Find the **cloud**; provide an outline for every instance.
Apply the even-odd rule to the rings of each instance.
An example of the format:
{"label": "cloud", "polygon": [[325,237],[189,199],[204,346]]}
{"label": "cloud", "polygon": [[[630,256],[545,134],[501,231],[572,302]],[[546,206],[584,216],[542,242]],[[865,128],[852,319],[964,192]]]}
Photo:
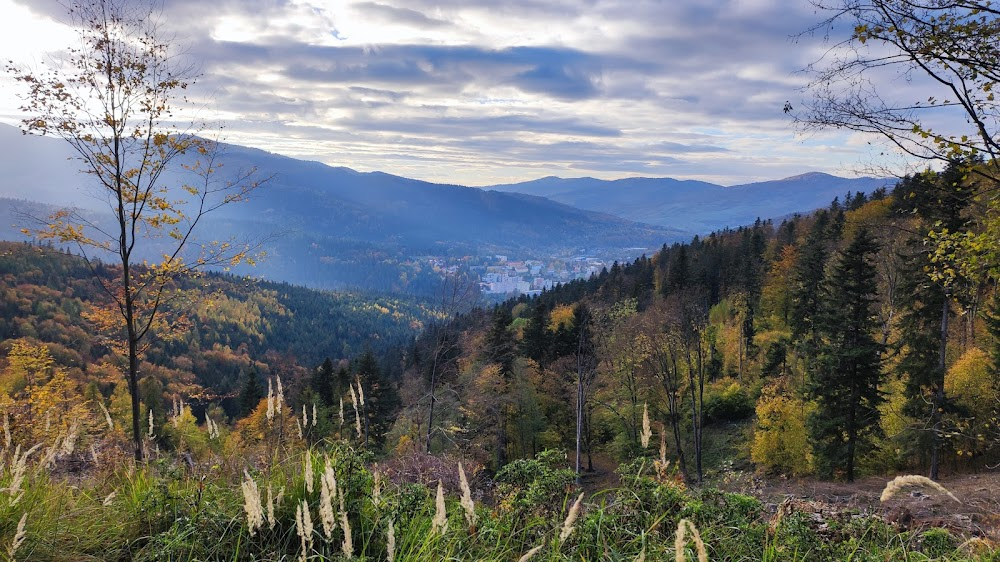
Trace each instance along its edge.
{"label": "cloud", "polygon": [[368,15],[376,17],[391,23],[400,23],[411,26],[418,27],[447,27],[451,25],[449,22],[442,20],[429,17],[418,11],[407,8],[395,7],[390,5],[374,2],[360,2],[353,5],[353,7],[364,12]]}
{"label": "cloud", "polygon": [[[514,0],[500,3],[490,0],[219,0],[208,6],[201,0],[163,0],[160,21],[167,32],[174,32],[188,59],[198,62],[203,75],[191,94],[201,112],[225,118],[230,140],[364,170],[379,170],[436,181],[483,184],[561,173],[589,173],[602,177],[659,173],[732,184],[813,169],[833,172],[864,158],[864,142],[822,152],[796,136],[789,119],[780,111],[785,99],[797,104],[807,77],[799,72],[826,49],[822,37],[796,36],[823,18],[808,4],[770,0],[600,0]],[[57,2],[2,0],[29,8],[37,18],[67,19]],[[825,133],[816,143],[835,147],[848,137]]]}

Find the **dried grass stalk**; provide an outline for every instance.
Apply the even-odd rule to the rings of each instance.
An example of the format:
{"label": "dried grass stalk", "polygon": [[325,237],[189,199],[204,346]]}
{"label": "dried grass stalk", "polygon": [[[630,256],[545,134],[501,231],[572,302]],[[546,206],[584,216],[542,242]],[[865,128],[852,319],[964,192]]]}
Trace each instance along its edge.
{"label": "dried grass stalk", "polygon": [[303,499],[301,503],[296,506],[296,530],[301,542],[301,546],[300,561],[304,562],[312,548],[312,540],[313,528],[308,503]]}
{"label": "dried grass stalk", "polygon": [[268,523],[269,529],[273,529],[276,523],[275,512],[275,504],[272,492],[272,486],[269,481],[267,489],[267,505],[266,518]]}
{"label": "dried grass stalk", "polygon": [[276,413],[280,414],[282,410],[284,401],[283,389],[281,380],[280,375],[276,375],[276,382],[277,390],[275,398],[275,405]]}
{"label": "dried grass stalk", "polygon": [[108,410],[101,400],[95,399],[103,414],[104,414],[105,420],[108,426],[109,430],[113,430],[114,426],[113,421],[110,414]]}
{"label": "dried grass stalk", "polygon": [[394,522],[390,519],[388,524],[387,535],[387,556],[388,562],[395,562],[395,548],[396,542],[395,535]]}
{"label": "dried grass stalk", "polygon": [[[326,539],[330,540],[336,527],[336,518],[333,506],[333,498],[336,493],[335,482],[334,487],[331,491],[331,485],[326,473],[321,476],[320,482],[321,486],[319,510],[320,508],[320,517]],[[328,462],[327,469],[329,471],[330,467]]]}
{"label": "dried grass stalk", "polygon": [[937,482],[923,476],[917,475],[901,475],[888,482],[881,495],[880,501],[885,502],[893,497],[902,490],[909,487],[915,487],[930,488],[942,493],[946,494],[958,503],[963,503],[948,490]]}
{"label": "dried grass stalk", "polygon": [[436,497],[435,508],[435,514],[432,520],[432,531],[443,535],[447,530],[448,523],[442,482],[439,480]]}
{"label": "dried grass stalk", "polygon": [[462,464],[459,461],[458,468],[460,479],[460,486],[462,491],[461,504],[470,530],[474,530],[476,523],[476,516],[474,508],[474,503],[471,497],[471,490]]}
{"label": "dried grass stalk", "polygon": [[311,451],[307,449],[305,452],[304,467],[304,477],[305,487],[308,494],[312,494],[314,490],[314,475]]}
{"label": "dried grass stalk", "polygon": [[343,490],[340,490],[339,494],[340,498],[340,512],[341,524],[343,528],[344,536],[342,547],[343,554],[349,559],[353,557],[353,548],[352,531],[347,513],[346,511]]}
{"label": "dried grass stalk", "polygon": [[244,471],[245,478],[241,485],[244,498],[244,509],[246,513],[250,536],[254,536],[257,529],[263,526],[264,517],[259,490],[257,484],[251,477],[247,471]]}
{"label": "dried grass stalk", "polygon": [[272,379],[269,376],[268,383],[267,406],[266,417],[269,422],[273,419],[275,412],[274,396]]}
{"label": "dried grass stalk", "polygon": [[642,431],[640,435],[641,444],[644,449],[648,447],[652,433],[648,411],[648,404],[644,403],[642,423]]}
{"label": "dried grass stalk", "polygon": [[26,535],[25,527],[27,518],[27,512],[25,512],[20,519],[18,524],[12,541],[7,550],[8,558],[11,562],[15,562],[16,558],[15,559],[16,552],[23,543],[25,539]]}
{"label": "dried grass stalk", "polygon": [[695,525],[689,519],[681,519],[678,524],[677,530],[675,536],[675,562],[686,562],[684,550],[685,546],[688,541],[687,534],[689,533],[696,546],[697,554],[699,562],[708,562],[708,557],[706,549],[699,532]]}
{"label": "dried grass stalk", "polygon": [[571,535],[575,528],[575,523],[579,515],[581,505],[584,494],[582,491],[571,507],[564,522],[559,536],[560,542],[563,542]]}
{"label": "dried grass stalk", "polygon": [[544,547],[544,543],[537,546],[527,551],[524,555],[519,558],[518,562],[526,562],[532,558],[536,554]]}

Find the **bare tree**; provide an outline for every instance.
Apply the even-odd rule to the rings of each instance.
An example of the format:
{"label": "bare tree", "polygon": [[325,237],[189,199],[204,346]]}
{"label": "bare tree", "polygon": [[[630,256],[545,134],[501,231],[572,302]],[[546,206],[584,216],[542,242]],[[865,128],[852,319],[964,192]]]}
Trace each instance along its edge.
{"label": "bare tree", "polygon": [[[161,317],[171,298],[173,281],[207,266],[228,267],[253,260],[252,246],[230,240],[200,245],[193,235],[204,217],[225,205],[245,200],[261,183],[253,179],[254,170],[236,172],[223,179],[218,145],[196,135],[196,126],[179,127],[172,122],[178,105],[188,102],[183,94],[196,77],[176,56],[174,46],[157,28],[157,2],[146,6],[124,0],[79,0],[69,4],[68,15],[80,41],[48,70],[34,71],[10,61],[6,70],[25,86],[22,129],[25,133],[60,137],[72,147],[85,173],[96,187],[99,199],[108,205],[113,227],[91,221],[75,210],[61,210],[50,216],[34,233],[41,238],[75,244],[90,264],[109,255],[122,267],[117,278],[94,274],[112,301],[123,354],[127,356],[127,381],[132,403],[132,425],[136,459],[143,459],[138,369],[144,339],[163,326]],[[142,261],[155,251],[163,256],[156,264]],[[178,169],[174,180],[167,178]]]}

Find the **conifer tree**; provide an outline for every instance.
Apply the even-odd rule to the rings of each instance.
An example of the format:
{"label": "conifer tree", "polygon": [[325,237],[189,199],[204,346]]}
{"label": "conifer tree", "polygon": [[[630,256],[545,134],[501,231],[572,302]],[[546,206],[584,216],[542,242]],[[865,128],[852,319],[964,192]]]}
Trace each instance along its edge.
{"label": "conifer tree", "polygon": [[521,351],[527,357],[536,361],[540,365],[544,366],[548,358],[551,338],[548,328],[549,317],[547,307],[540,299],[536,299],[529,319],[524,329],[521,344]]}
{"label": "conifer tree", "polygon": [[884,400],[879,388],[882,381],[881,356],[883,349],[875,335],[878,328],[875,293],[877,270],[870,260],[879,247],[866,229],[861,228],[847,248],[841,252],[824,288],[826,306],[818,319],[817,331],[821,338],[816,364],[809,381],[809,393],[819,406],[808,421],[820,471],[830,474],[839,469],[848,481],[853,481],[857,456],[872,448],[874,438],[881,436],[880,413],[878,407]]}
{"label": "conifer tree", "polygon": [[386,433],[391,426],[394,416],[400,405],[400,399],[397,389],[385,377],[373,352],[368,349],[358,361],[356,374],[364,392],[364,404],[359,406],[362,410],[362,418],[364,426],[364,436],[366,447],[371,441],[380,446],[384,443]]}
{"label": "conifer tree", "polygon": [[807,368],[812,368],[812,361],[816,354],[818,335],[817,331],[821,305],[821,290],[827,258],[826,243],[826,231],[828,224],[828,215],[824,212],[820,212],[802,247],[795,265],[791,312],[789,322],[792,332],[792,337],[800,351],[806,360]]}
{"label": "conifer tree", "polygon": [[[512,334],[508,328],[512,321],[511,311],[504,306],[499,306],[494,309],[491,324],[484,343],[484,360],[488,363],[497,365],[504,388],[511,378],[513,373],[513,364],[516,357],[516,343]],[[496,458],[496,469],[498,470],[506,464],[507,458],[507,406],[505,401],[500,397],[495,414]]]}
{"label": "conifer tree", "polygon": [[938,479],[942,428],[942,414],[950,407],[944,390],[946,367],[945,356],[951,312],[951,289],[962,280],[933,274],[937,268],[924,246],[925,237],[932,228],[942,228],[950,232],[957,232],[966,228],[962,210],[969,204],[960,186],[963,173],[960,163],[953,163],[941,174],[930,172],[904,178],[894,190],[894,205],[901,211],[914,214],[922,220],[920,235],[909,241],[910,250],[900,285],[904,312],[900,321],[901,330],[898,345],[902,356],[896,369],[906,378],[907,413],[919,419],[930,432],[918,434],[918,443],[927,447],[930,452],[929,474],[932,479]]}
{"label": "conifer tree", "polygon": [[252,413],[264,396],[264,392],[255,369],[251,368],[246,375],[246,380],[240,392],[239,398],[240,416],[246,416]]}
{"label": "conifer tree", "polygon": [[333,364],[330,358],[326,357],[321,365],[315,369],[312,375],[310,385],[321,401],[323,406],[333,406],[336,399],[334,387],[335,383],[334,379],[335,375]]}

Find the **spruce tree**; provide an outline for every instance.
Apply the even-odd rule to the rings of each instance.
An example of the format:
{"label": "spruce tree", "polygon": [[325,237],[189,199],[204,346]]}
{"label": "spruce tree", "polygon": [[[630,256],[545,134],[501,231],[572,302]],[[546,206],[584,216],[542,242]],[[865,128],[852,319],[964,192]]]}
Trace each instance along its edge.
{"label": "spruce tree", "polygon": [[246,375],[246,380],[240,392],[239,399],[240,416],[244,417],[250,414],[256,408],[260,401],[264,396],[264,392],[255,369],[251,368]]}
{"label": "spruce tree", "polygon": [[915,238],[909,242],[910,255],[905,260],[899,287],[902,312],[899,323],[899,338],[896,344],[900,357],[895,370],[905,380],[907,401],[903,412],[919,421],[918,431],[914,432],[909,442],[917,450],[930,452],[930,476],[936,479],[938,470],[936,460],[941,438],[937,435],[941,421],[941,408],[945,407],[944,383],[945,373],[941,350],[946,344],[945,333],[941,328],[943,312],[948,305],[947,298],[941,286],[933,282],[927,273],[930,261],[920,239]]}
{"label": "spruce tree", "polygon": [[[496,364],[499,368],[501,378],[506,384],[512,378],[514,361],[516,357],[516,343],[512,334],[509,329],[512,319],[510,310],[499,305],[493,312],[491,325],[487,333],[484,345],[484,360],[488,363]],[[495,438],[496,470],[500,470],[507,462],[507,424],[508,418],[505,397],[499,396],[495,414]]]}
{"label": "spruce tree", "polygon": [[882,345],[875,337],[878,327],[876,312],[876,283],[877,271],[870,259],[880,249],[867,230],[861,229],[840,255],[824,286],[824,303],[817,327],[820,338],[816,364],[809,381],[809,395],[819,403],[816,413],[809,417],[809,427],[820,469],[828,475],[840,468],[848,481],[853,481],[857,456],[871,449],[875,438],[882,435],[879,406],[884,400],[879,388],[883,378],[881,366]]}
{"label": "spruce tree", "polygon": [[820,212],[801,249],[794,270],[794,284],[792,292],[792,304],[789,322],[792,332],[792,338],[801,354],[805,357],[807,369],[811,369],[818,345],[817,326],[821,308],[821,290],[827,258],[826,243],[826,232],[828,225],[828,216],[826,212]]}
{"label": "spruce tree", "polygon": [[544,366],[550,355],[551,340],[548,328],[549,316],[547,307],[540,299],[536,299],[527,323],[524,329],[521,344],[521,352],[527,357],[536,361],[540,365]]}
{"label": "spruce tree", "polygon": [[335,374],[333,365],[330,358],[326,357],[322,364],[314,370],[311,378],[310,385],[321,401],[321,405],[328,407],[334,405],[335,398]]}
{"label": "spruce tree", "polygon": [[359,406],[362,411],[362,419],[364,426],[364,437],[366,446],[371,442],[380,447],[384,443],[386,434],[390,428],[401,402],[397,389],[385,377],[372,351],[368,350],[358,359],[356,375],[362,386],[364,397],[364,404]]}

